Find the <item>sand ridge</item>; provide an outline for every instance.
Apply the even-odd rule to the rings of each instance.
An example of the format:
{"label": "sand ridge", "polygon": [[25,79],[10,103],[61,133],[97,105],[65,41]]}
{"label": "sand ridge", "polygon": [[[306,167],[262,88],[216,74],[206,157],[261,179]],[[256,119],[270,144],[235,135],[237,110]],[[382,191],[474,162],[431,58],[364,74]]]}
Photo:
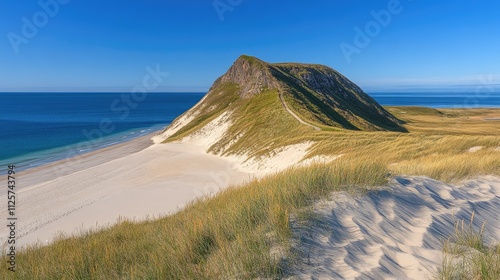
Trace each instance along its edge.
{"label": "sand ridge", "polygon": [[442,261],[442,242],[453,232],[456,221],[462,220],[469,221],[474,210],[475,216],[473,224],[477,230],[486,222],[485,241],[489,243],[500,240],[500,177],[486,176],[455,186],[425,177],[396,177],[387,188],[356,197],[352,197],[346,193],[336,193],[328,200],[318,202],[314,207],[315,219],[306,225],[295,222],[293,226],[295,248],[300,253],[300,266],[295,272],[299,279],[426,279],[436,272]]}

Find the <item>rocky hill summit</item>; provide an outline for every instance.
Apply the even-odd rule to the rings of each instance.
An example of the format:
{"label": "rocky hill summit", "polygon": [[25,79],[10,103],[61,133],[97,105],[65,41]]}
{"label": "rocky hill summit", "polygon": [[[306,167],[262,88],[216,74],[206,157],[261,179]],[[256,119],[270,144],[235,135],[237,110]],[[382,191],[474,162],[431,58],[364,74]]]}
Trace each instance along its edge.
{"label": "rocky hill summit", "polygon": [[214,153],[247,153],[251,150],[262,149],[306,134],[312,131],[343,129],[363,131],[392,131],[405,132],[402,122],[388,112],[360,88],[341,74],[327,66],[312,64],[286,63],[268,63],[254,57],[244,55],[239,57],[224,75],[217,79],[204,98],[191,109],[175,120],[162,134],[162,140],[167,141],[179,140],[201,144]]}

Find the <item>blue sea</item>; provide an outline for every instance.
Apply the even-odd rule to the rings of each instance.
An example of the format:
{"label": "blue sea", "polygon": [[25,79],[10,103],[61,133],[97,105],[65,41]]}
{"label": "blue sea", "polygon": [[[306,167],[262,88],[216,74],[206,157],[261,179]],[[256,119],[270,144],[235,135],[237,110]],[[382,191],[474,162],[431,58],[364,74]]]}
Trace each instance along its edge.
{"label": "blue sea", "polygon": [[23,169],[62,159],[70,155],[78,155],[108,146],[126,141],[163,129],[178,116],[198,102],[206,93],[149,93],[145,96],[137,96],[130,93],[40,93],[0,93],[0,172],[5,171],[7,164],[16,164],[18,169]]}
{"label": "blue sea", "polygon": [[[205,93],[148,93],[144,100],[139,100],[129,93],[0,93],[0,172],[5,171],[7,164],[16,164],[21,169],[33,167],[74,155],[86,153],[104,147],[120,143],[163,129],[178,116],[190,108],[202,98]],[[422,106],[440,108],[500,107],[500,93],[413,93],[375,92],[369,94],[382,105],[397,105]]]}
{"label": "blue sea", "polygon": [[421,106],[435,108],[491,108],[500,107],[500,92],[492,92],[483,91],[479,92],[464,92],[458,93],[436,92],[369,92],[367,93],[383,106]]}

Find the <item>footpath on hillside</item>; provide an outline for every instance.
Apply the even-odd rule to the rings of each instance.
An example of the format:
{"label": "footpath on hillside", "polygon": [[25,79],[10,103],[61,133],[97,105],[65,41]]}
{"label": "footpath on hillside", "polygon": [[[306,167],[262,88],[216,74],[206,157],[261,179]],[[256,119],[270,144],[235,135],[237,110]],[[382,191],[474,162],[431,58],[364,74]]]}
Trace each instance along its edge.
{"label": "footpath on hillside", "polygon": [[318,131],[322,130],[318,127],[308,123],[304,121],[289,108],[285,102],[283,97],[281,92],[279,95],[280,100],[286,111],[301,123],[303,124],[311,127]]}

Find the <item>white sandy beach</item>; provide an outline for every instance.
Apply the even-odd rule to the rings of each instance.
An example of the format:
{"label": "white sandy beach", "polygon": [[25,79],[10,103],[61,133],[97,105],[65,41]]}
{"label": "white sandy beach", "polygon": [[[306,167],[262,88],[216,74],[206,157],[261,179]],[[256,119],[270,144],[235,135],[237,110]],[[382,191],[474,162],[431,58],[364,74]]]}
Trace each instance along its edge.
{"label": "white sandy beach", "polygon": [[[249,174],[239,171],[230,161],[205,153],[198,147],[187,144],[161,144],[151,145],[149,139],[141,138],[122,145],[93,153],[78,160],[70,159],[38,168],[34,170],[20,171],[17,175],[17,198],[18,236],[17,245],[24,245],[39,241],[43,244],[51,241],[55,235],[61,233],[70,234],[93,228],[110,225],[122,218],[141,220],[171,213],[179,209],[189,202],[196,198],[212,194],[230,185],[238,184],[250,178]],[[2,245],[6,240],[6,227],[1,227],[0,232]],[[6,213],[2,210],[0,218],[6,220]],[[3,193],[0,201],[7,201]],[[55,171],[64,166],[62,173]]]}

